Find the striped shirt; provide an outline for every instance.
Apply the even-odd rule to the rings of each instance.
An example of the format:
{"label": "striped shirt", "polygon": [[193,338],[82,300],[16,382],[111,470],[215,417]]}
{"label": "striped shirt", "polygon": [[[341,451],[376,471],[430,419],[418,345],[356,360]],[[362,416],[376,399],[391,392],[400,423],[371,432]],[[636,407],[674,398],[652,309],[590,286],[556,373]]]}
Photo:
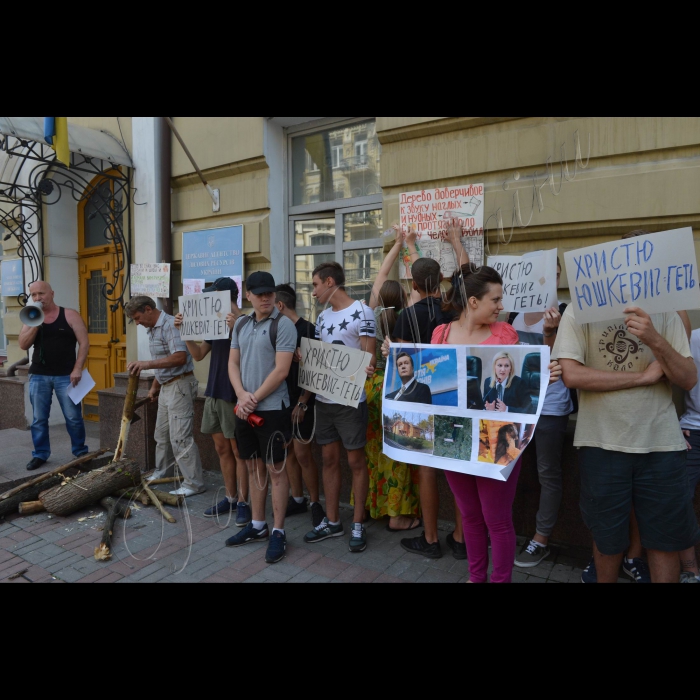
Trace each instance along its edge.
{"label": "striped shirt", "polygon": [[181,338],[180,332],[174,325],[174,317],[162,312],[155,327],[147,330],[149,338],[149,347],[152,359],[156,361],[168,358],[177,353],[184,352],[187,356],[187,363],[181,367],[159,370],[155,370],[156,379],[162,385],[180,376],[194,371],[194,363],[185,343]]}

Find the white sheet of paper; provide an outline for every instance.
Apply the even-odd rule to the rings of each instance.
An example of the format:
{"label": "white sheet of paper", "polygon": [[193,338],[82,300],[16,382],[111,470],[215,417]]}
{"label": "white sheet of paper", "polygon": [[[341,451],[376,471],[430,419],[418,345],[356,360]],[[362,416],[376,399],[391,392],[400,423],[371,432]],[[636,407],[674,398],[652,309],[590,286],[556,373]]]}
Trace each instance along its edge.
{"label": "white sheet of paper", "polygon": [[77,386],[71,386],[68,391],[68,395],[75,405],[80,405],[86,396],[92,391],[96,384],[88,371],[84,371],[81,380]]}

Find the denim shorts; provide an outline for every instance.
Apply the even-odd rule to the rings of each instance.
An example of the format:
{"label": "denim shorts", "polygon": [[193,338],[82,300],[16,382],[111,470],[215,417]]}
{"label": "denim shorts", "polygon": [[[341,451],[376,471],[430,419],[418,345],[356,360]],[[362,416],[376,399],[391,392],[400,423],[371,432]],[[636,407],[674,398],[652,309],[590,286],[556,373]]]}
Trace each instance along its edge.
{"label": "denim shorts", "polygon": [[597,546],[602,555],[613,556],[623,554],[630,546],[629,528],[631,512],[634,507],[639,525],[643,545],[646,549],[669,553],[680,553],[700,543],[700,532],[688,486],[687,452],[640,454],[628,454],[593,448],[583,448],[578,452],[582,482],[581,505],[584,521],[593,534]]}

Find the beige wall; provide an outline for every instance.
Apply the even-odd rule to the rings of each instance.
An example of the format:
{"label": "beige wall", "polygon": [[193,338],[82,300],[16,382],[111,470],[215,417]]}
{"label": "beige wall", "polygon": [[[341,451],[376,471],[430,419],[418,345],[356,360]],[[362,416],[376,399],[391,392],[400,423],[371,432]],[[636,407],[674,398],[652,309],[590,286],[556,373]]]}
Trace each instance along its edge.
{"label": "beige wall", "polygon": [[[382,176],[386,222],[398,220],[401,192],[460,183],[486,183],[486,218],[501,209],[508,246],[500,248],[513,254],[557,246],[562,252],[611,240],[632,229],[643,227],[653,231],[692,225],[700,242],[700,119],[693,117],[588,117],[418,118],[379,118],[380,136],[383,145]],[[579,134],[584,163],[587,157],[589,134],[592,154],[587,170],[579,170],[574,182],[564,182],[557,197],[547,184],[541,191],[544,208],[541,212],[538,204],[528,228],[516,227],[511,240],[514,194],[518,193],[523,220],[527,222],[532,211],[535,174],[538,188],[546,182],[547,160],[551,159],[555,183],[559,192],[562,147],[565,143],[571,178],[574,174],[575,134]],[[498,252],[498,232],[492,231],[490,237],[494,252]]]}

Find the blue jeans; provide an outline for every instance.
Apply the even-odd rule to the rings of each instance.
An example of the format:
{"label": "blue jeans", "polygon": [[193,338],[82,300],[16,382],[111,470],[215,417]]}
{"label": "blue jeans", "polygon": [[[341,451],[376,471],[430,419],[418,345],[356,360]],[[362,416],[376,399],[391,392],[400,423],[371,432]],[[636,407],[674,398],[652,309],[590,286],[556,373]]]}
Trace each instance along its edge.
{"label": "blue jeans", "polygon": [[72,454],[77,458],[86,454],[90,451],[86,444],[86,434],[81,405],[76,406],[68,396],[68,391],[71,385],[70,377],[55,377],[32,375],[30,379],[30,398],[33,409],[34,418],[31,428],[34,447],[33,457],[43,460],[48,461],[51,455],[49,428],[49,421],[54,391],[55,392],[65,418],[67,430],[72,442]]}

